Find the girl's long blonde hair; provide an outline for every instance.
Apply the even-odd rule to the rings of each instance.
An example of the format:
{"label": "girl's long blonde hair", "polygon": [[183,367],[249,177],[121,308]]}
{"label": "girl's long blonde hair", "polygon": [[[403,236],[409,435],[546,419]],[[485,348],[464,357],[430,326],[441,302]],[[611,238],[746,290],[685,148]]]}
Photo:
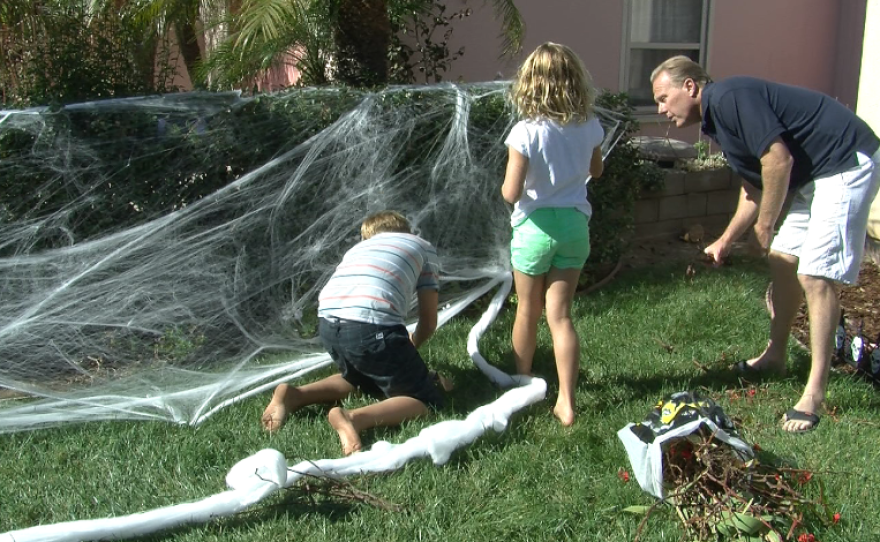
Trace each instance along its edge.
{"label": "girl's long blonde hair", "polygon": [[543,118],[566,124],[573,121],[582,122],[592,117],[594,109],[595,92],[590,75],[579,58],[569,47],[550,42],[538,46],[529,56],[520,67],[509,96],[521,118],[534,119]]}

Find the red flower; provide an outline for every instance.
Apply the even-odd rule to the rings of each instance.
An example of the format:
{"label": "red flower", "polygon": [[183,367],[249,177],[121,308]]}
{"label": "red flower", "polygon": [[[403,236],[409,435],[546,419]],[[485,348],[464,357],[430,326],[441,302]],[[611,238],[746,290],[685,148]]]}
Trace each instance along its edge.
{"label": "red flower", "polygon": [[797,538],[798,542],[817,542],[814,535],[810,533],[803,533]]}
{"label": "red flower", "polygon": [[754,397],[756,395],[756,391],[754,388],[750,388],[747,393],[750,397]]}
{"label": "red flower", "polygon": [[625,483],[629,481],[630,477],[628,472],[622,468],[620,468],[618,472],[618,477]]}
{"label": "red flower", "polygon": [[840,513],[836,513],[833,516],[832,521],[835,525],[836,524],[840,521],[841,516]]}
{"label": "red flower", "polygon": [[798,477],[798,482],[803,485],[810,481],[813,477],[813,473],[809,471],[806,471],[801,473]]}
{"label": "red flower", "polygon": [[762,449],[759,444],[756,443],[752,445],[753,451],[759,452],[757,451],[762,451]]}

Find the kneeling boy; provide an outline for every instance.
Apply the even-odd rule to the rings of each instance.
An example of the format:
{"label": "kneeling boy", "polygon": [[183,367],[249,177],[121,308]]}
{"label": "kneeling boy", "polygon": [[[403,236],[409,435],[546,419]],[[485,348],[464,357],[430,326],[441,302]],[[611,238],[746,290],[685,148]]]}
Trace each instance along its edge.
{"label": "kneeling boy", "polygon": [[[360,433],[368,428],[393,425],[429,414],[429,408],[440,408],[444,402],[435,381],[447,391],[452,387],[447,380],[429,371],[416,349],[436,330],[438,299],[438,261],[435,249],[430,243],[413,234],[407,219],[397,212],[385,211],[370,215],[361,226],[362,241],[348,251],[319,295],[319,337],[338,367],[339,374],[299,387],[282,384],[276,387],[273,397],[262,416],[262,426],[270,432],[281,428],[289,414],[305,406],[318,403],[333,403],[346,397],[357,388],[384,395],[385,399],[378,403],[351,410],[335,407],[329,411],[328,420],[339,436],[345,456],[361,449]],[[413,292],[417,293],[419,320],[414,332],[410,337],[404,324]]]}

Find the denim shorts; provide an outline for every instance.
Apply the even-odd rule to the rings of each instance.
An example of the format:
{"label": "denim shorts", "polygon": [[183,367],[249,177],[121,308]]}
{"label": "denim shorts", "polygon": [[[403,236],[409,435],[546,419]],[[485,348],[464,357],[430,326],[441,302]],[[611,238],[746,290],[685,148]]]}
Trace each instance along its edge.
{"label": "denim shorts", "polygon": [[822,277],[846,284],[854,284],[857,280],[864,249],[867,226],[871,205],[880,187],[880,150],[871,158],[858,152],[858,165],[850,170],[814,180],[800,188],[793,196],[790,208],[771,246],[773,250],[799,258],[797,274]]}
{"label": "denim shorts", "polygon": [[590,253],[588,217],[576,208],[542,208],[534,211],[521,223],[514,227],[511,245],[511,263],[513,268],[522,273],[530,275],[541,275],[547,273],[552,266],[559,269],[582,268]]}
{"label": "denim shorts", "polygon": [[415,398],[433,409],[441,409],[444,401],[425,363],[410,339],[406,327],[402,325],[387,326],[332,318],[319,318],[319,335],[324,346],[336,364],[343,378],[353,386],[369,393],[389,398],[403,396]]}

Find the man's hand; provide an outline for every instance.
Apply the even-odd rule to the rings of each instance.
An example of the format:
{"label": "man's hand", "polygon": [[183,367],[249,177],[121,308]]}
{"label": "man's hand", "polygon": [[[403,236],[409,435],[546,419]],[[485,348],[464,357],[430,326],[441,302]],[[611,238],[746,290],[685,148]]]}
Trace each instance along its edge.
{"label": "man's hand", "polygon": [[704,249],[704,254],[706,254],[712,262],[715,267],[719,266],[724,263],[724,259],[730,251],[729,245],[725,242],[723,238],[719,238],[713,243]]}

